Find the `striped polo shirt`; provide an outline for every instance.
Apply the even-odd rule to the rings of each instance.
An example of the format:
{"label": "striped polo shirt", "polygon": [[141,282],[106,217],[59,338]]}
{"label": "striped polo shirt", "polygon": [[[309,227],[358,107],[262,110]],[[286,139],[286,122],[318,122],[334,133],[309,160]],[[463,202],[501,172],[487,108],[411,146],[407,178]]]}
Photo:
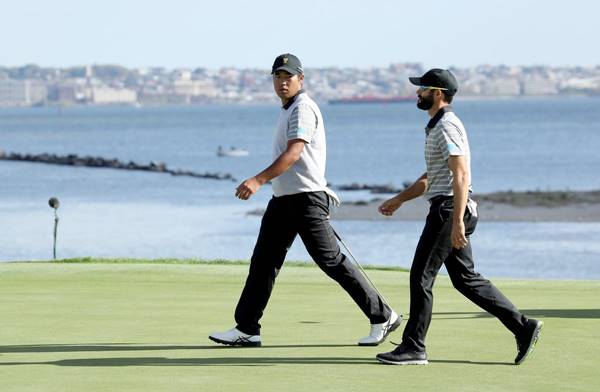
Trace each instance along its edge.
{"label": "striped polo shirt", "polygon": [[318,106],[302,89],[297,95],[281,108],[273,145],[273,159],[276,160],[287,148],[288,140],[300,139],[304,141],[305,145],[299,159],[288,170],[272,180],[272,186],[273,192],[276,197],[306,192],[314,192],[323,191],[331,196],[335,204],[339,204],[339,198],[332,190],[327,187],[327,182],[325,178],[326,158],[326,138],[322,115]]}
{"label": "striped polo shirt", "polygon": [[[427,169],[427,173],[428,187],[424,196],[429,200],[437,196],[453,196],[453,175],[448,166],[448,160],[450,156],[465,156],[467,166],[470,172],[470,151],[466,131],[461,121],[455,114],[449,105],[440,109],[427,125],[425,129],[426,134],[425,151],[425,157]],[[471,185],[469,185],[469,191],[471,191]]]}

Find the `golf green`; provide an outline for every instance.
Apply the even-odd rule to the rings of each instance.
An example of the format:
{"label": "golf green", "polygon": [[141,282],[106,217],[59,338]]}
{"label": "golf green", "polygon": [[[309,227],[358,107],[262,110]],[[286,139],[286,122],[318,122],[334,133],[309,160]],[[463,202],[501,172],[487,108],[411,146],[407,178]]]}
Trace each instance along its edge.
{"label": "golf green", "polygon": [[[247,264],[173,262],[112,262],[88,260],[82,263],[0,263],[0,391],[350,391],[591,391],[600,387],[596,374],[600,347],[600,281],[492,280],[524,313],[544,321],[544,329],[534,353],[520,367],[512,364],[517,350],[514,338],[495,318],[490,317],[455,291],[446,276],[439,277],[434,288],[435,302],[433,319],[428,336],[429,366],[395,366],[379,364],[374,358],[377,353],[391,350],[394,346],[388,341],[377,347],[357,347],[356,340],[369,332],[368,322],[346,293],[315,267],[285,266],[280,274],[262,323],[262,348],[231,348],[215,344],[206,337],[210,332],[228,329],[234,325],[232,314],[246,276]],[[367,272],[397,311],[406,315],[408,308],[408,274],[403,271],[373,269]],[[403,325],[390,336],[392,341],[400,341]]]}

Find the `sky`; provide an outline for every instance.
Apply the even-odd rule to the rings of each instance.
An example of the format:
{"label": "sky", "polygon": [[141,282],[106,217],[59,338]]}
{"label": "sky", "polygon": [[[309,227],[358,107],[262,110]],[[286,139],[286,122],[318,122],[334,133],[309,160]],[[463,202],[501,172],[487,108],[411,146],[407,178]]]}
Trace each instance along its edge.
{"label": "sky", "polygon": [[311,0],[298,1],[184,0],[155,1],[151,0],[2,0],[2,22],[0,26],[0,65],[15,66],[26,64],[61,67],[90,64],[118,64],[130,67],[162,66],[168,68],[185,67],[189,68],[204,67],[212,69],[231,66],[239,68],[269,68],[275,56],[287,52],[297,54],[306,67],[384,67],[392,63],[415,62],[427,67],[467,67],[484,64],[571,66],[600,65],[600,32],[597,28],[600,2],[588,0],[557,1],[505,0],[453,1]]}

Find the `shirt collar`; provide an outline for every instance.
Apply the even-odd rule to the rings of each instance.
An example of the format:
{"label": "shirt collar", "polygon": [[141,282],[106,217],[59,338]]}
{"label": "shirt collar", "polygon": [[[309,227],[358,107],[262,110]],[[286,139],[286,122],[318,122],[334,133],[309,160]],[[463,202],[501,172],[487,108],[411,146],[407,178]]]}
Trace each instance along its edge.
{"label": "shirt collar", "polygon": [[449,112],[453,112],[453,108],[449,105],[445,106],[438,110],[438,111],[430,120],[427,125],[425,129],[428,134],[429,130],[433,129],[439,121],[444,115],[445,113]]}
{"label": "shirt collar", "polygon": [[284,105],[281,107],[285,110],[288,110],[293,103],[294,103],[296,99],[300,94],[304,93],[306,92],[302,89],[301,88],[295,96],[294,96]]}

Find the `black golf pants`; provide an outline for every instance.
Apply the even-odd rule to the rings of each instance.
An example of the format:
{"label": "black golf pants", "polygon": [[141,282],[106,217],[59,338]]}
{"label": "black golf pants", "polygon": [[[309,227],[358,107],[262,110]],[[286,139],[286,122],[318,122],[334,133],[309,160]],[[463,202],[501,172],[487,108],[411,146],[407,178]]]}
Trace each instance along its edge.
{"label": "black golf pants", "polygon": [[[453,248],[451,238],[453,201],[452,197],[437,197],[433,199],[423,232],[417,246],[410,273],[410,317],[404,329],[402,345],[409,350],[425,351],[425,338],[431,321],[433,301],[432,289],[439,269],[444,264],[454,287],[467,298],[480,307],[497,318],[514,334],[518,336],[523,333],[527,318],[488,280],[475,271],[470,240],[467,246],[461,249]],[[474,232],[477,222],[477,216],[466,209],[464,219],[467,239]]]}
{"label": "black golf pants", "polygon": [[346,291],[369,319],[372,324],[385,322],[389,318],[391,311],[355,265],[341,252],[329,220],[329,196],[324,192],[308,192],[271,198],[263,217],[258,237],[251,260],[247,279],[235,311],[235,319],[239,330],[247,334],[256,335],[260,334],[260,320],[271,294],[276,277],[282,266],[287,253],[298,233],[309,254],[320,268]]}

